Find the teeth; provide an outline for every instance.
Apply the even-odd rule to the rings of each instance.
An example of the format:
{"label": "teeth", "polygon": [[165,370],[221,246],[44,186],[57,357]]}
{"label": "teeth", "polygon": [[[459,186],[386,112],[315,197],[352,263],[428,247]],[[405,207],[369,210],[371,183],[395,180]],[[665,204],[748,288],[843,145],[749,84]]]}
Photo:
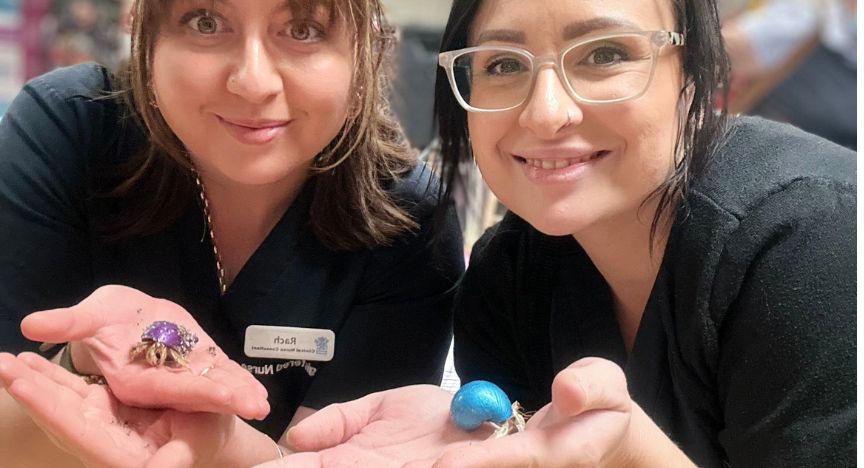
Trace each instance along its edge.
{"label": "teeth", "polygon": [[561,169],[576,164],[588,161],[589,160],[597,159],[602,153],[595,153],[588,157],[573,159],[563,159],[559,160],[545,159],[531,159],[523,158],[526,164],[532,167],[549,170],[552,169]]}

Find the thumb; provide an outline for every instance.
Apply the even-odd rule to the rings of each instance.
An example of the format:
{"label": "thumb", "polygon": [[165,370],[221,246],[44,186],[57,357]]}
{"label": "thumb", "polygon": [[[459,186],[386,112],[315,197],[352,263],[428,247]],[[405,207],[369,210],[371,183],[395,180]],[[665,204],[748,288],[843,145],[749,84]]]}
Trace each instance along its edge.
{"label": "thumb", "polygon": [[152,301],[151,297],[132,288],[111,285],[98,288],[89,296],[74,306],[36,312],[25,317],[21,324],[22,333],[31,340],[53,343],[61,343],[71,341],[79,341],[94,336],[99,329],[112,324],[134,321],[136,316],[140,313],[142,304]]}
{"label": "thumb", "polygon": [[144,468],[190,468],[195,464],[197,457],[193,449],[184,440],[176,439],[170,441],[158,449],[154,455],[145,463]]}
{"label": "thumb", "polygon": [[557,374],[552,385],[552,406],[554,415],[563,418],[575,416],[591,410],[609,410],[628,411],[630,400],[625,375],[620,367],[608,360],[597,358],[585,358],[576,362]]}
{"label": "thumb", "polygon": [[329,405],[306,418],[288,431],[286,438],[290,448],[297,452],[315,452],[344,443],[371,423],[383,397],[379,392],[347,403]]}
{"label": "thumb", "polygon": [[62,343],[72,341],[80,341],[96,334],[98,330],[109,323],[106,315],[99,310],[91,310],[78,305],[73,307],[49,310],[32,313],[24,318],[21,323],[21,331],[29,340],[54,343]]}

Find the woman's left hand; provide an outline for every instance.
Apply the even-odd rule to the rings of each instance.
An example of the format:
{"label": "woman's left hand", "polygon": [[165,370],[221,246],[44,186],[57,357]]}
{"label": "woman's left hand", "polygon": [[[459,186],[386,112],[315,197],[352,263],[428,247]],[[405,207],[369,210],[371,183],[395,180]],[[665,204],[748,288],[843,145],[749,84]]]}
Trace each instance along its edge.
{"label": "woman's left hand", "polygon": [[[540,410],[527,422],[525,431],[502,438],[450,449],[434,463],[435,468],[454,467],[465,468],[494,467],[498,468],[532,466],[553,467],[690,466],[694,466],[677,447],[630,398],[624,373],[615,363],[599,358],[583,358],[556,375],[552,385],[552,401]],[[428,461],[409,465],[414,467],[433,466]]]}
{"label": "woman's left hand", "polygon": [[287,440],[291,449],[300,452],[265,464],[259,467],[322,468],[344,466],[372,466],[380,468],[402,467],[408,461],[419,459],[433,460],[448,448],[484,439],[492,433],[491,427],[469,433],[459,429],[449,420],[449,408],[453,393],[431,385],[413,385],[371,394],[350,402],[325,407],[302,421],[288,431]]}
{"label": "woman's left hand", "polygon": [[[596,358],[587,358],[576,362],[558,374],[552,383],[552,402],[541,409],[528,420],[525,431],[497,439],[489,440],[448,450],[433,464],[437,467],[512,467],[535,466],[551,467],[610,466],[622,449],[631,425],[633,404],[627,390],[626,380],[621,369],[609,361]],[[432,466],[433,463],[422,462],[411,466]]]}
{"label": "woman's left hand", "polygon": [[449,406],[452,395],[436,387],[426,386],[403,387],[371,395],[352,402],[325,408],[290,430],[287,437],[295,449],[312,452],[298,454],[261,466],[278,467],[329,468],[357,462],[362,466],[421,467],[514,467],[533,466],[556,467],[599,466],[692,466],[683,454],[630,398],[624,372],[611,361],[586,357],[557,374],[552,386],[552,402],[540,410],[528,421],[525,431],[489,441],[490,430],[461,431],[449,419]]}
{"label": "woman's left hand", "polygon": [[235,416],[209,413],[186,413],[173,410],[148,410],[127,406],[118,401],[106,385],[88,385],[79,377],[35,354],[23,353],[17,356],[0,352],[0,383],[56,445],[73,455],[88,467],[157,467],[178,468],[196,465],[206,466],[213,460],[233,432],[236,420]]}

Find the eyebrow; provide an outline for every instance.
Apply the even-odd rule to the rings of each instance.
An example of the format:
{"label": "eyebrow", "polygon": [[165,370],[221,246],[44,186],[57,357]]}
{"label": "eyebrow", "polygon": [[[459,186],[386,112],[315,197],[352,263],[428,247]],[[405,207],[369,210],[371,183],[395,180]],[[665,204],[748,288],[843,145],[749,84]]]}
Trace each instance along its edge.
{"label": "eyebrow", "polygon": [[485,42],[495,41],[516,43],[523,44],[526,42],[526,36],[524,32],[514,30],[500,29],[495,29],[493,30],[486,30],[479,35],[477,41],[477,45],[481,44]]}
{"label": "eyebrow", "polygon": [[[640,29],[638,25],[628,20],[619,18],[607,17],[600,17],[584,21],[575,22],[566,26],[562,35],[564,40],[571,40],[599,30],[610,29],[619,29],[636,30]],[[493,29],[484,31],[479,35],[475,45],[479,45],[485,42],[496,41],[523,44],[526,42],[526,34],[521,31],[506,29]]]}
{"label": "eyebrow", "polygon": [[599,17],[585,21],[575,22],[570,24],[564,28],[563,38],[566,40],[574,39],[596,31],[608,29],[618,29],[637,30],[641,29],[637,24],[628,20],[622,18],[606,17]]}

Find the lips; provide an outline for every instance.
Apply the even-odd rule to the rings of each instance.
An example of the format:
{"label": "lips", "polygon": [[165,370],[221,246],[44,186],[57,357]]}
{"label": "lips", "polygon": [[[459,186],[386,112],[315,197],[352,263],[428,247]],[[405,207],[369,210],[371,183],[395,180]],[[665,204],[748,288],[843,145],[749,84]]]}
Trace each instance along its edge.
{"label": "lips", "polygon": [[237,119],[217,116],[219,121],[227,131],[231,135],[241,143],[249,145],[261,145],[269,143],[285,131],[291,122],[290,120]]}

